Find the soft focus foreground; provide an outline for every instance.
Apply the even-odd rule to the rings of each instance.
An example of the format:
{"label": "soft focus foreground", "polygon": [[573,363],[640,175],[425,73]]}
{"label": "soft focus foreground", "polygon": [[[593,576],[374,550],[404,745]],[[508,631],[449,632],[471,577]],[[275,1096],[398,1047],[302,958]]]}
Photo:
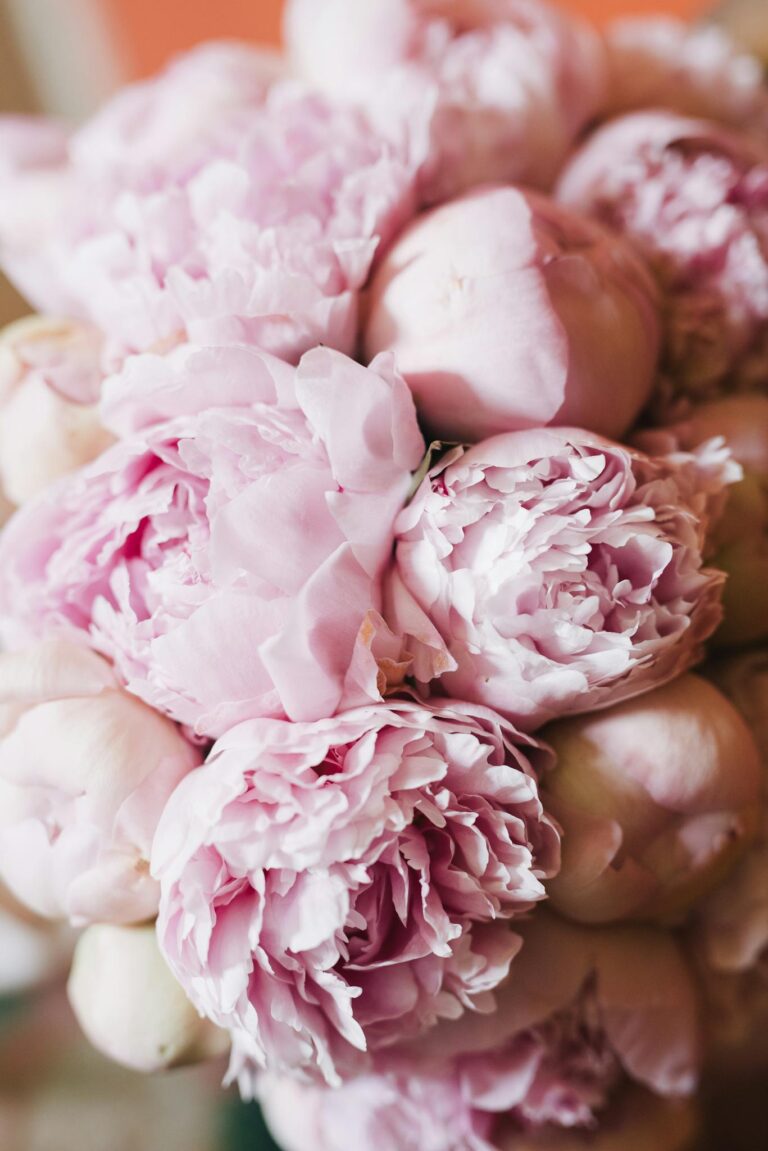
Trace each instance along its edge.
{"label": "soft focus foreground", "polygon": [[[291,0],[285,58],[234,43],[205,45],[117,96],[79,129],[40,119],[0,121],[0,263],[40,312],[0,334],[0,483],[10,519],[0,539],[0,850],[3,989],[28,998],[34,1087],[19,1075],[3,1142],[34,1151],[48,1060],[55,1063],[64,976],[71,1010],[96,1050],[144,1079],[126,1119],[126,1149],[139,1147],[134,1111],[158,1134],[177,1088],[194,1150],[215,1146],[219,1082],[259,1100],[284,1151],[575,1151],[689,1151],[710,1134],[722,1151],[717,1109],[768,1065],[762,1031],[768,1016],[767,614],[768,466],[768,90],[759,64],[716,28],[624,19],[601,32],[538,0]],[[36,1005],[51,1017],[44,1055]]]}

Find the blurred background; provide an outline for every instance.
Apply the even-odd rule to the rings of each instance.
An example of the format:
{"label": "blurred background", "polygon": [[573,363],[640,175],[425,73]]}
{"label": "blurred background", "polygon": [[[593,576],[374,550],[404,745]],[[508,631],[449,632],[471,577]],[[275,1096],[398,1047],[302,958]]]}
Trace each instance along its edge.
{"label": "blurred background", "polygon": [[[223,1065],[146,1078],[111,1065],[94,1052],[79,1034],[62,989],[69,948],[68,940],[4,907],[0,892],[0,1151],[274,1151],[255,1105],[241,1105],[234,1091],[222,1092]],[[208,38],[241,38],[279,44],[282,0],[65,0],[0,0],[0,112],[50,112],[76,121],[83,118],[119,85],[157,70],[172,54]],[[562,0],[562,5],[598,21],[632,13],[670,13],[692,19],[716,13],[743,42],[768,59],[768,0],[728,0],[714,5],[701,0]],[[731,1077],[720,1074],[708,1087],[707,1151],[757,1151],[768,1146],[768,1131],[757,1145],[751,1121],[739,1136],[739,1118],[743,1123],[765,1089],[734,1066]],[[23,301],[0,278],[0,326],[25,313]]]}

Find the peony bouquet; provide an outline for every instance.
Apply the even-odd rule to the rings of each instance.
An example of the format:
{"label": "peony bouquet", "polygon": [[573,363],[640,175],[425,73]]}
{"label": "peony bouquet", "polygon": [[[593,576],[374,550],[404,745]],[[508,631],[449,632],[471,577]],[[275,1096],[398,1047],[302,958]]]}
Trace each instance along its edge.
{"label": "peony bouquet", "polygon": [[715,30],[655,20],[617,22],[603,35],[537,0],[291,0],[283,59],[237,44],[206,45],[118,95],[78,131],[37,119],[0,122],[0,264],[39,312],[0,334],[0,484],[14,512],[0,536],[0,876],[14,905],[78,929],[69,996],[86,1035],[111,1058],[145,1071],[227,1056],[227,1080],[259,1101],[284,1151],[690,1151],[696,1138],[699,1076],[726,1058],[768,1062],[755,1038],[768,1013],[768,589],[768,92],[759,66]]}

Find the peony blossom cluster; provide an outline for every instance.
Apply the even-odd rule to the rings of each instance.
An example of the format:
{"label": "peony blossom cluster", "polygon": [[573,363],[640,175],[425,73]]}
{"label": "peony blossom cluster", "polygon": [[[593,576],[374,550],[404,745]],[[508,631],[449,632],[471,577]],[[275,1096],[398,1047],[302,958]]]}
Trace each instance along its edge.
{"label": "peony blossom cluster", "polygon": [[286,60],[245,45],[206,45],[121,93],[74,132],[44,120],[0,119],[0,265],[40,310],[0,334],[0,490],[15,511],[0,535],[0,875],[8,986],[51,978],[68,956],[52,919],[78,931],[68,986],[70,1003],[88,1039],[113,1060],[145,1073],[228,1055],[227,1079],[260,1103],[284,1151],[649,1151],[692,1151],[701,1067],[753,1030],[768,996],[766,727],[768,611],[768,91],[757,64],[715,31],[653,20],[615,23],[602,34],[537,0],[290,0]]}

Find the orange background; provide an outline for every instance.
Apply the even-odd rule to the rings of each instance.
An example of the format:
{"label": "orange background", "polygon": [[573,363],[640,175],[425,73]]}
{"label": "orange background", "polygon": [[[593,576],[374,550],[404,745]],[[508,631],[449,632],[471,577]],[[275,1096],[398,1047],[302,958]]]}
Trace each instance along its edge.
{"label": "orange background", "polygon": [[[138,75],[156,70],[170,54],[207,38],[239,37],[278,44],[282,0],[101,0],[115,29],[122,56],[129,74]],[[626,14],[669,12],[688,17],[706,11],[713,0],[579,0],[562,0],[562,6],[599,21]]]}

